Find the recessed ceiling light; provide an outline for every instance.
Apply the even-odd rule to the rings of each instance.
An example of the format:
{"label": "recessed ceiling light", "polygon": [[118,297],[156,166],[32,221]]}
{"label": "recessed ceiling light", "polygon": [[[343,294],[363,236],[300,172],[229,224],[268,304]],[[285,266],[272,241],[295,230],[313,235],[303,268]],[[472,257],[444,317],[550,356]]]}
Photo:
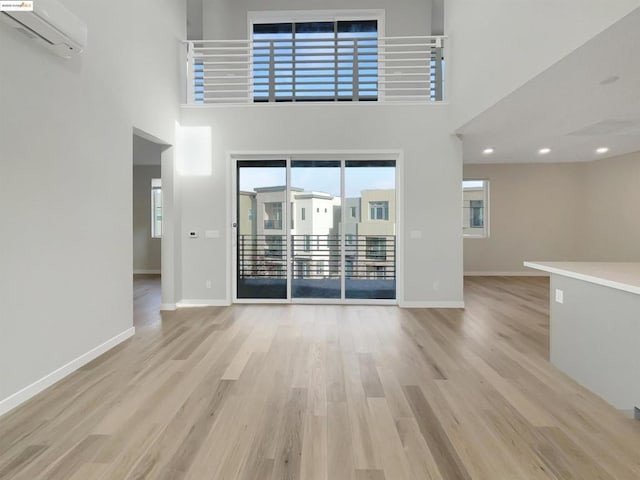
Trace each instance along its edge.
{"label": "recessed ceiling light", "polygon": [[596,151],[597,154],[604,154],[610,151],[608,147],[599,147],[601,148],[597,148]]}
{"label": "recessed ceiling light", "polygon": [[492,148],[485,148],[487,149],[483,150],[483,154],[488,155],[492,154],[493,152],[494,154],[494,149]]}
{"label": "recessed ceiling light", "polygon": [[551,149],[549,148],[542,148],[537,152],[541,155],[545,155],[550,153],[551,151]]}

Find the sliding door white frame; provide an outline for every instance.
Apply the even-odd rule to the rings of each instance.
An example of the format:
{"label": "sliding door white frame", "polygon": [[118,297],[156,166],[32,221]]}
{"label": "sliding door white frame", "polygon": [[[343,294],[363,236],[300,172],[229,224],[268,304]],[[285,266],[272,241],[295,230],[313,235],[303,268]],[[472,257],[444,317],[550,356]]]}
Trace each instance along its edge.
{"label": "sliding door white frame", "polygon": [[[366,305],[397,305],[404,297],[404,276],[403,195],[403,152],[398,150],[387,150],[331,151],[315,150],[313,151],[266,152],[253,151],[241,152],[229,152],[227,156],[227,164],[231,170],[229,190],[229,200],[228,217],[231,221],[229,227],[228,244],[231,250],[228,255],[231,261],[227,262],[228,276],[231,285],[232,299],[233,303],[255,304],[343,304]],[[291,160],[306,160],[341,160],[341,166],[341,196],[345,197],[345,161],[372,160],[395,160],[396,215],[396,298],[391,300],[383,299],[346,299],[345,236],[345,228],[341,233],[341,299],[316,299],[298,298],[292,299],[291,290],[293,272],[290,242],[290,228],[286,229],[287,299],[253,299],[237,298],[237,227],[238,223],[237,212],[238,193],[237,188],[237,161],[282,160],[286,162],[286,199],[282,218],[288,228],[291,224],[290,198]],[[346,217],[346,202],[341,201],[342,223]]]}

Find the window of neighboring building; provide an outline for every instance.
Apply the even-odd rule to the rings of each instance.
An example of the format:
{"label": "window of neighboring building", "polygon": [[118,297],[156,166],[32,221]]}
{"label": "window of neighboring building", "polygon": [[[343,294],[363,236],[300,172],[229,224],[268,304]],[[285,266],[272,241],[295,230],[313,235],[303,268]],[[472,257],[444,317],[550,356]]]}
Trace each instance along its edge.
{"label": "window of neighboring building", "polygon": [[265,238],[265,256],[272,257],[283,257],[283,237],[280,235],[266,235]]}
{"label": "window of neighboring building", "polygon": [[355,235],[353,234],[346,234],[346,243],[349,245],[353,245],[355,242]]}
{"label": "window of neighboring building", "polygon": [[309,235],[305,235],[304,238],[304,250],[306,251],[310,251],[311,249],[311,236]]}
{"label": "window of neighboring building", "polygon": [[488,200],[489,196],[488,181],[479,179],[477,180],[470,179],[463,181],[463,233],[464,237],[485,238],[488,236]]}
{"label": "window of neighboring building", "polygon": [[374,260],[386,260],[387,239],[383,237],[366,237],[366,258]]}
{"label": "window of neighboring building", "polygon": [[265,219],[264,220],[264,229],[267,230],[282,230],[282,202],[268,202],[264,204]]}
{"label": "window of neighboring building", "polygon": [[[378,100],[378,24],[383,15],[379,12],[361,11],[361,15],[371,15],[370,19],[338,19],[339,11],[334,13],[310,12],[304,16],[310,21],[293,21],[295,13],[271,12],[267,15],[255,14],[251,17],[253,40],[253,95],[256,102],[360,100]],[[281,17],[284,21],[273,22],[276,17]]]}
{"label": "window of neighboring building", "polygon": [[370,218],[372,220],[389,220],[389,201],[375,201],[373,202],[369,202]]}
{"label": "window of neighboring building", "polygon": [[350,207],[350,210],[351,218],[356,218],[357,216],[357,208],[355,207]]}
{"label": "window of neighboring building", "polygon": [[303,222],[306,218],[306,210],[303,206],[301,209],[301,220],[303,220]]}
{"label": "window of neighboring building", "polygon": [[161,238],[162,234],[162,198],[161,179],[156,178],[151,180],[151,213],[152,217],[151,226],[151,234],[152,238]]}

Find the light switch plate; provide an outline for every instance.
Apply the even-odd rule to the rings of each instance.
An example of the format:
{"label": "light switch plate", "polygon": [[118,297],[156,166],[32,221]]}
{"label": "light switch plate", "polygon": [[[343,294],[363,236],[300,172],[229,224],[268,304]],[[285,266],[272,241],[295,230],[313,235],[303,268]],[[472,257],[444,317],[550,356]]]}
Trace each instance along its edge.
{"label": "light switch plate", "polygon": [[196,231],[189,231],[188,233],[188,237],[191,238],[198,238],[198,232]]}
{"label": "light switch plate", "polygon": [[563,290],[557,289],[555,289],[555,301],[560,304],[563,304],[564,299]]}

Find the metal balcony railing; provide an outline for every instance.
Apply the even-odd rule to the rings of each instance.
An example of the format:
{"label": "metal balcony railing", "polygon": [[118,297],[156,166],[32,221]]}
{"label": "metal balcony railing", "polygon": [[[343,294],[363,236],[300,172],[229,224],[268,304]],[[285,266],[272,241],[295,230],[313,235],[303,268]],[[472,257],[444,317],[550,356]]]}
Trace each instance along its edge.
{"label": "metal balcony railing", "polygon": [[344,38],[324,39],[261,39],[253,42],[249,40],[207,40],[186,42],[187,72],[186,104],[211,104],[320,101],[435,102],[444,100],[444,36],[409,36],[404,37],[383,37],[375,39]]}
{"label": "metal balcony railing", "polygon": [[[353,280],[396,280],[396,236],[374,235],[376,236],[354,235],[350,236],[350,240],[343,245],[342,238],[338,235],[291,235],[289,248],[291,253],[292,274],[293,278],[321,279],[338,278],[342,275],[342,251],[344,247],[344,266],[345,278]],[[287,256],[285,235],[240,235],[238,239],[238,273],[240,278],[283,278],[287,277],[286,264]]]}

